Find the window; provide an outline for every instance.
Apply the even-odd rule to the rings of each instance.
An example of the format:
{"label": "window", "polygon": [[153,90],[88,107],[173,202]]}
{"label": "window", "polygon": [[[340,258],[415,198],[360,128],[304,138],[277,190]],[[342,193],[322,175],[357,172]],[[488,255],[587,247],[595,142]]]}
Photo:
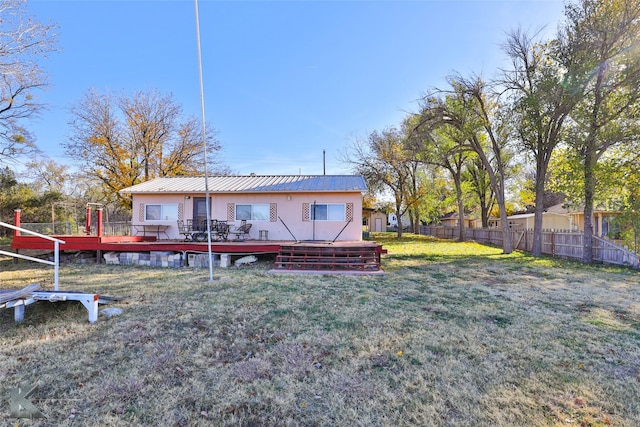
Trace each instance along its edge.
{"label": "window", "polygon": [[235,212],[235,221],[245,220],[268,221],[270,217],[270,208],[269,204],[259,204],[245,205],[237,204]]}
{"label": "window", "polygon": [[311,204],[311,221],[345,221],[345,204]]}
{"label": "window", "polygon": [[178,204],[172,204],[162,205],[158,204],[154,205],[148,204],[150,205],[145,205],[145,221],[162,220],[178,220]]}

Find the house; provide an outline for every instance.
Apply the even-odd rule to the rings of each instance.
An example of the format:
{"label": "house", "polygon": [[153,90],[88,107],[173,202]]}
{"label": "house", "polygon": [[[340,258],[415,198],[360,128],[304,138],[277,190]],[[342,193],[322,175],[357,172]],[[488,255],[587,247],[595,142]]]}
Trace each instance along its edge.
{"label": "house", "polygon": [[349,241],[360,241],[362,237],[362,195],[367,189],[363,176],[345,175],[271,175],[267,176],[252,175],[248,176],[211,176],[206,181],[204,177],[168,177],[155,179],[123,189],[119,193],[132,195],[132,234],[157,233],[157,238],[172,239],[181,239],[177,222],[191,219],[196,223],[202,223],[207,217],[206,192],[208,187],[210,203],[210,219],[225,221],[229,224],[238,226],[243,220],[252,225],[249,238],[274,240]]}
{"label": "house", "polygon": [[[387,222],[391,228],[396,229],[398,228],[398,222],[397,215],[394,213],[390,213],[387,218]],[[404,214],[401,218],[402,227],[403,229],[407,229],[409,228],[411,224],[409,218],[405,215]]]}
{"label": "house", "polygon": [[[459,226],[459,216],[458,212],[450,212],[440,217],[439,221],[442,226],[446,227],[450,227],[454,228]],[[465,214],[464,217],[464,226],[467,228],[472,228],[472,219]]]}
{"label": "house", "polygon": [[[542,219],[542,229],[547,230],[572,230],[571,220],[568,214],[567,209],[563,207],[563,204],[558,204],[548,208],[543,212]],[[535,213],[527,213],[523,214],[512,215],[507,217],[511,229],[518,230],[534,230]]]}
{"label": "house", "polygon": [[[599,236],[605,236],[612,235],[620,231],[620,226],[615,219],[620,215],[620,211],[612,211],[604,209],[596,208],[593,211],[592,218],[593,234]],[[584,232],[584,211],[572,211],[568,213],[571,224],[571,230]]]}

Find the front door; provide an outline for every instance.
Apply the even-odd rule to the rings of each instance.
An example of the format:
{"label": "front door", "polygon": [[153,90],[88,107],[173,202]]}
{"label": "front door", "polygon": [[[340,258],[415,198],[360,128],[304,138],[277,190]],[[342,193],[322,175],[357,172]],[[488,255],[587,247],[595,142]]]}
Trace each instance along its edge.
{"label": "front door", "polygon": [[207,217],[206,204],[206,197],[194,197],[193,200],[194,205],[193,206],[193,219],[194,225],[198,223],[198,227],[203,227],[206,222]]}

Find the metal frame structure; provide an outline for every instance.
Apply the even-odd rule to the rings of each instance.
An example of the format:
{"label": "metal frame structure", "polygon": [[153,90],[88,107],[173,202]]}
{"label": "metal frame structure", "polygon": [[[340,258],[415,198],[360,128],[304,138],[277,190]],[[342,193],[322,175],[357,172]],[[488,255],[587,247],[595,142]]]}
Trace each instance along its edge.
{"label": "metal frame structure", "polygon": [[24,320],[24,310],[26,306],[38,301],[58,302],[61,301],[78,301],[87,309],[89,322],[94,324],[98,319],[98,306],[100,299],[99,294],[88,294],[84,293],[59,291],[59,258],[60,244],[65,244],[65,241],[2,222],[0,222],[0,226],[9,228],[15,231],[32,235],[54,242],[54,261],[45,260],[15,253],[0,250],[0,254],[15,258],[18,258],[54,266],[54,291],[48,291],[34,290],[40,287],[37,285],[25,288],[26,292],[22,295],[0,304],[0,308],[14,308],[14,320],[17,322]]}

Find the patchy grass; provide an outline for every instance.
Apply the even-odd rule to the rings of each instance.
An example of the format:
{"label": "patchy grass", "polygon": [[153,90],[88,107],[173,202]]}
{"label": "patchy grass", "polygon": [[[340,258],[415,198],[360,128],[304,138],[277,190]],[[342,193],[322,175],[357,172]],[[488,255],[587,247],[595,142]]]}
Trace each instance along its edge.
{"label": "patchy grass", "polygon": [[[31,400],[50,418],[28,425],[150,425],[293,426],[300,425],[387,426],[431,425],[448,426],[640,426],[640,274],[636,271],[513,254],[504,256],[499,249],[471,243],[457,243],[408,234],[400,241],[385,233],[373,236],[390,251],[383,259],[386,277],[269,275],[272,259],[247,267],[215,270],[215,282],[208,283],[208,270],[146,268],[90,265],[64,265],[61,270],[61,288],[122,296],[123,315],[90,325],[80,303],[38,303],[27,308],[24,323],[15,326],[12,310],[0,310],[0,395],[19,384],[36,383],[40,386]],[[51,288],[52,270],[25,263],[1,262],[0,283],[3,288],[21,287],[33,281]],[[8,418],[8,403],[4,399],[0,419]]]}

